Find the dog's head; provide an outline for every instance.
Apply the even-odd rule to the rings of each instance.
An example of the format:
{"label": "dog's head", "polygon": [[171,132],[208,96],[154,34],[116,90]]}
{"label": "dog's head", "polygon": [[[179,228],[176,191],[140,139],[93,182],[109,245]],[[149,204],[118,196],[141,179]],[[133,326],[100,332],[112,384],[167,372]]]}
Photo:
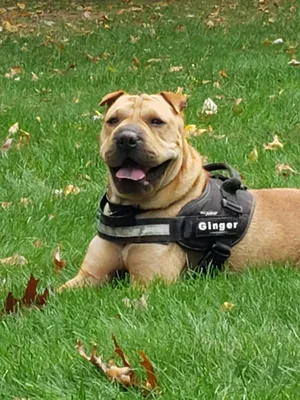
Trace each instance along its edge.
{"label": "dog's head", "polygon": [[171,182],[177,176],[182,164],[182,147],[184,124],[182,111],[186,105],[186,96],[169,92],[163,92],[153,95],[129,95],[122,91],[118,91],[109,94],[104,97],[99,105],[107,105],[103,126],[100,137],[100,152],[101,156],[109,168],[110,177],[109,182],[111,190],[118,196],[129,201],[146,198],[153,195]]}

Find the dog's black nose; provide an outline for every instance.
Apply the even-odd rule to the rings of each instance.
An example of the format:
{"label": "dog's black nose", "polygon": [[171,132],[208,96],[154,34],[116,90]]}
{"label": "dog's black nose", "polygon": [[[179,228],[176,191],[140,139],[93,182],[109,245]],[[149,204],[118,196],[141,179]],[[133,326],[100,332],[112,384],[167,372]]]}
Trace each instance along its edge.
{"label": "dog's black nose", "polygon": [[133,149],[137,146],[137,144],[140,139],[138,135],[134,132],[130,131],[125,130],[127,131],[122,131],[117,134],[115,138],[117,147],[123,150],[128,149],[128,150]]}

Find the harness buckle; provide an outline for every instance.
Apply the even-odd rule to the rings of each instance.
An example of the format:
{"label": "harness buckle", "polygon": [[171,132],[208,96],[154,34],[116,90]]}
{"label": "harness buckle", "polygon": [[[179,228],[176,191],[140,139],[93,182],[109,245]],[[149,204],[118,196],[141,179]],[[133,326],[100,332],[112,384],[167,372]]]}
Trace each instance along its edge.
{"label": "harness buckle", "polygon": [[211,247],[210,254],[211,252],[210,257],[214,265],[219,267],[223,265],[226,260],[231,254],[231,250],[230,246],[220,242],[215,242]]}
{"label": "harness buckle", "polygon": [[222,201],[223,206],[231,211],[235,212],[239,214],[242,214],[243,212],[243,207],[240,205],[236,203],[225,198],[223,198]]}

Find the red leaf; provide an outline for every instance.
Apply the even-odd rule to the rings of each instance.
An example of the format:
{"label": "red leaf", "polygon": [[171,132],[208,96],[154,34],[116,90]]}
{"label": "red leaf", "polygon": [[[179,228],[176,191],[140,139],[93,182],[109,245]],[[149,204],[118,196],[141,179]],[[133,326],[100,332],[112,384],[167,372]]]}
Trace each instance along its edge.
{"label": "red leaf", "polygon": [[114,351],[119,355],[123,362],[123,365],[131,370],[129,374],[132,385],[137,386],[139,385],[139,381],[136,375],[132,369],[127,357],[117,342],[115,335],[112,335],[112,337],[115,347]]}
{"label": "red leaf", "polygon": [[147,388],[153,390],[158,388],[156,374],[155,376],[154,368],[151,363],[150,361],[144,352],[140,350],[139,353],[143,360],[141,363],[141,365],[145,368],[147,376],[147,380],[146,385]]}
{"label": "red leaf", "polygon": [[36,289],[38,284],[39,280],[37,280],[31,275],[26,288],[25,293],[21,301],[24,304],[29,304],[33,303],[37,295]]}
{"label": "red leaf", "polygon": [[13,297],[12,292],[9,292],[7,297],[5,301],[4,308],[4,309],[7,313],[11,313],[15,311],[15,308],[18,302],[18,300]]}

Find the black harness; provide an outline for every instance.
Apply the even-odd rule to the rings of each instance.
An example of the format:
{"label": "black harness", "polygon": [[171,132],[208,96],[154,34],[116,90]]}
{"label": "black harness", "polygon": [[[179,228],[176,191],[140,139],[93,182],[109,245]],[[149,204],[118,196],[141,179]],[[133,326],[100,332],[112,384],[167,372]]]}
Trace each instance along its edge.
{"label": "black harness", "polygon": [[[97,230],[100,237],[109,241],[121,243],[156,243],[167,244],[171,242],[176,242],[185,248],[199,252],[199,267],[204,268],[210,265],[220,268],[231,254],[231,248],[243,238],[251,221],[255,206],[255,202],[253,197],[242,184],[238,172],[229,165],[222,163],[204,165],[204,167],[210,174],[205,190],[201,196],[185,205],[176,217],[168,218],[156,218],[138,217],[138,215],[147,211],[133,206],[126,206],[110,203],[105,193],[100,202],[97,217]],[[226,170],[230,176],[212,173],[220,170]]]}

